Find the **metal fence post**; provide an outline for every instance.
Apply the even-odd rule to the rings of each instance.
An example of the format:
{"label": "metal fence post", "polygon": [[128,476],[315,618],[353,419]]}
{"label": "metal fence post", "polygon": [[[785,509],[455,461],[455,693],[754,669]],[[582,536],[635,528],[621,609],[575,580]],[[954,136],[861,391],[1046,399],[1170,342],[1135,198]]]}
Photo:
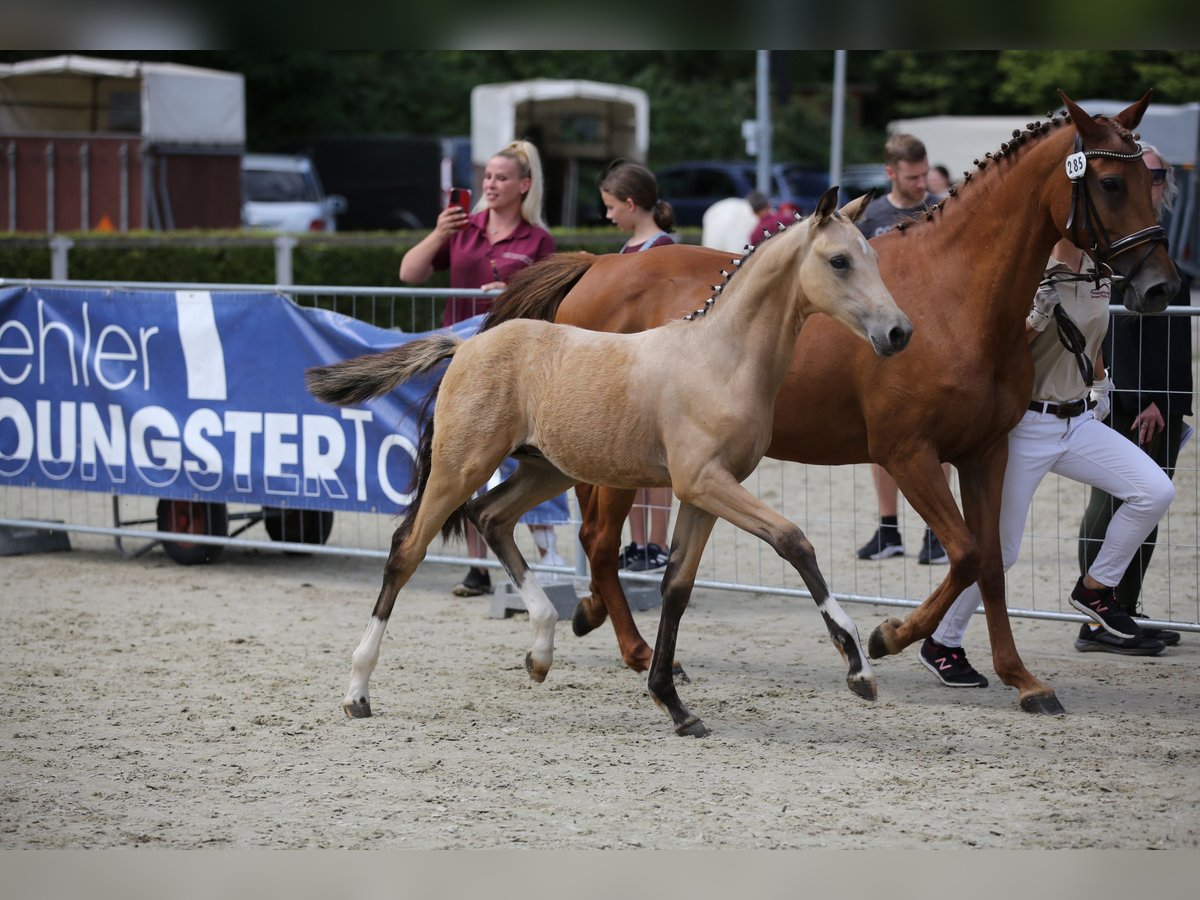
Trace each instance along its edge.
{"label": "metal fence post", "polygon": [[292,260],[292,251],[298,242],[295,238],[284,235],[280,235],[274,239],[275,255],[275,284],[280,285],[291,285],[293,281]]}
{"label": "metal fence post", "polygon": [[64,281],[68,279],[68,253],[75,243],[71,238],[63,236],[56,236],[48,240],[51,252],[51,279]]}

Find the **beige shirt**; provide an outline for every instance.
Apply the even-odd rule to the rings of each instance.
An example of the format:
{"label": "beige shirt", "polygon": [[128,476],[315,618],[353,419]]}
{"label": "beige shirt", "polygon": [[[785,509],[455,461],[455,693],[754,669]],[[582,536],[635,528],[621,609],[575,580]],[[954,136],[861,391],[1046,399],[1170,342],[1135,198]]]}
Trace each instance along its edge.
{"label": "beige shirt", "polygon": [[[1035,370],[1032,400],[1060,403],[1087,397],[1089,389],[1079,371],[1075,356],[1061,344],[1055,324],[1051,322],[1030,344]],[[1094,362],[1100,349],[1109,324],[1109,307],[1111,300],[1110,282],[1104,279],[1098,286],[1092,281],[1059,282],[1058,286],[1064,310],[1079,328],[1086,340],[1086,356]],[[1058,272],[1071,273],[1070,267],[1051,256],[1046,267],[1046,274]],[[1094,272],[1094,266],[1085,255],[1083,272]]]}

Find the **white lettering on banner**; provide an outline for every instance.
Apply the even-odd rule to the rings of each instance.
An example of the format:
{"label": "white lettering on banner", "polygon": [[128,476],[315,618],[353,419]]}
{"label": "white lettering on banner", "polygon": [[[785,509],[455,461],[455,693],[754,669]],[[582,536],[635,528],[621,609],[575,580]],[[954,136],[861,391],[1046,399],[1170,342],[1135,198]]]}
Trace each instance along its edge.
{"label": "white lettering on banner", "polygon": [[323,488],[328,495],[343,500],[348,496],[344,486],[335,471],[345,456],[345,433],[337,421],[328,416],[320,415],[303,415],[302,420],[303,485],[304,495],[310,497],[320,496]]}
{"label": "white lettering on banner", "polygon": [[[0,475],[14,477],[24,471],[34,453],[34,428],[27,410],[14,398],[0,396]],[[15,430],[16,441],[11,453],[6,452],[7,438]],[[12,428],[7,427],[6,422],[12,422]]]}
{"label": "white lettering on banner", "polygon": [[187,395],[189,399],[224,401],[228,400],[224,351],[216,325],[211,293],[207,291],[179,291],[175,293],[178,324],[178,335],[182,349],[187,379]]}
{"label": "white lettering on banner", "polygon": [[[33,357],[34,353],[32,336],[26,327],[20,322],[16,320],[9,320],[0,325],[0,380],[9,385],[19,385],[29,376],[33,366],[32,362],[27,362],[18,375],[11,375],[4,368],[4,357],[9,356]],[[6,335],[11,330],[21,341],[20,345],[11,345]]]}
{"label": "white lettering on banner", "polygon": [[299,460],[299,452],[296,443],[283,440],[288,436],[296,436],[298,432],[298,417],[294,414],[267,413],[265,417],[263,461],[264,488],[268,493],[295,496],[299,494],[299,475],[293,472],[284,472],[284,466],[296,466]]}
{"label": "white lettering on banner", "polygon": [[[177,439],[180,435],[178,424],[169,411],[159,406],[148,406],[135,411],[130,421],[131,454],[134,467],[145,482],[153,487],[164,487],[173,483],[178,476],[181,462],[181,450]],[[147,437],[151,431],[158,432],[159,438]]]}
{"label": "white lettering on banner", "polygon": [[224,418],[225,431],[234,433],[234,489],[243,492],[250,492],[252,488],[252,435],[262,432],[262,413],[227,411]]}
{"label": "white lettering on banner", "polygon": [[188,480],[198,491],[212,491],[219,487],[223,474],[222,458],[218,449],[206,438],[210,435],[218,438],[224,434],[221,419],[213,410],[206,408],[197,409],[188,419],[184,428],[184,444],[193,457],[184,460],[183,465],[185,474]]}
{"label": "white lettering on banner", "polygon": [[[37,439],[37,451],[39,466],[46,476],[54,480],[61,480],[69,476],[74,469],[76,445],[76,404],[68,400],[59,404],[59,429],[55,431],[52,421],[52,405],[49,401],[41,400],[36,405]],[[56,457],[53,451],[53,439],[56,433],[59,438],[60,456]]]}
{"label": "white lettering on banner", "polygon": [[412,501],[414,493],[401,493],[395,490],[390,481],[387,470],[388,452],[392,447],[400,447],[409,455],[414,464],[417,458],[417,449],[405,436],[398,434],[387,435],[379,449],[377,474],[379,485],[386,495],[394,502],[402,506],[408,506]]}
{"label": "white lettering on banner", "polygon": [[365,474],[365,434],[364,423],[372,421],[372,413],[368,410],[349,408],[342,408],[341,415],[344,420],[349,420],[354,423],[355,445],[354,470],[357,489],[356,499],[360,502],[367,502],[367,488]]}
{"label": "white lettering on banner", "polygon": [[[77,360],[75,331],[62,319],[47,320],[45,300],[39,300],[37,304],[38,321],[36,343],[26,326],[14,320],[0,326],[0,363],[5,356],[38,357],[38,383],[44,385],[49,382],[63,386],[66,379],[59,376],[59,366],[64,371],[69,367],[71,387],[91,386],[90,374],[94,373],[99,384],[108,390],[118,391],[130,386],[141,371],[143,390],[149,390],[151,382],[149,341],[160,329],[156,326],[139,328],[136,342],[130,332],[118,325],[108,324],[101,330],[94,352],[91,346],[91,328],[89,306],[87,302],[81,303],[79,328],[82,336]],[[8,371],[0,364],[0,380],[11,385],[21,385],[33,371],[31,361],[17,374]],[[16,337],[8,340],[21,340],[19,345],[5,344],[5,335],[10,329]],[[65,356],[61,361],[57,349],[60,332]]]}
{"label": "white lettering on banner", "polygon": [[110,481],[117,484],[124,483],[126,478],[126,432],[121,407],[117,404],[108,404],[109,428],[105,430],[99,411],[94,403],[81,403],[80,408],[80,477],[86,481],[96,481],[99,473],[97,461],[104,462]]}

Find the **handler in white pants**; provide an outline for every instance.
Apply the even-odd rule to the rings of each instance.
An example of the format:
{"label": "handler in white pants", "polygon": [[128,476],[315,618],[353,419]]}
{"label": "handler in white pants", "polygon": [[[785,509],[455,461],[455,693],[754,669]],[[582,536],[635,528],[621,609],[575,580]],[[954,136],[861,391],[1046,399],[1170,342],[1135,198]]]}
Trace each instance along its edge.
{"label": "handler in white pants", "polygon": [[[1100,626],[1095,630],[1084,623],[1076,649],[1092,649],[1086,642],[1105,642],[1107,651],[1150,656],[1163,650],[1163,642],[1142,637],[1134,620],[1119,608],[1114,592],[1135,552],[1164,515],[1174,496],[1173,483],[1146,453],[1101,422],[1108,415],[1110,383],[1100,354],[1095,359],[1096,382],[1089,393],[1075,356],[1061,344],[1056,329],[1047,327],[1059,302],[1085,337],[1087,348],[1100,348],[1107,327],[1111,288],[1107,282],[1061,281],[1040,287],[1026,323],[1035,372],[1032,403],[1008,437],[1008,457],[1001,502],[999,528],[1004,571],[1016,561],[1034,492],[1048,472],[1101,488],[1124,502],[1112,519],[1094,563],[1073,589],[1070,603]],[[955,602],[920,651],[921,662],[945,684],[956,687],[985,687],[988,681],[967,662],[961,639],[982,598],[978,585],[971,585]],[[1079,274],[1090,259],[1070,242],[1062,239],[1055,247],[1045,273],[1058,276]]]}

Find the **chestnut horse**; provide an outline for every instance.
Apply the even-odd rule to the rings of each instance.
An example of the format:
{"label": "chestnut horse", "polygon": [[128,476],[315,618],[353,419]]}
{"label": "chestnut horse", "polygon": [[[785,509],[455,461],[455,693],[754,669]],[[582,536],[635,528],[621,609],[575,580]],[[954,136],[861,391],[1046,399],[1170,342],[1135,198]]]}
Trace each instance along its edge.
{"label": "chestnut horse", "polygon": [[[438,532],[460,531],[468,516],[500,560],[529,610],[534,642],[525,664],[535,681],[543,681],[552,663],[556,612],[514,543],[513,530],[521,513],[581,481],[624,487],[671,486],[681,502],[664,581],[662,624],[648,682],[652,698],[669,713],[679,734],[700,736],[708,732],[677,696],[671,665],[679,622],[688,602],[703,548],[718,516],[765,540],[800,573],[848,667],[847,684],[855,694],[874,700],[877,686],[853,624],[829,594],[811,546],[799,529],[765,505],[740,485],[759,463],[769,443],[774,400],[792,356],[797,332],[812,312],[824,312],[880,354],[891,355],[906,347],[913,327],[882,284],[874,253],[853,223],[866,207],[866,196],[836,211],[837,189],[828,190],[812,216],[747,256],[726,289],[685,321],[634,335],[605,334],[525,319],[512,321],[467,340],[440,333],[379,353],[308,370],[307,387],[320,400],[347,406],[384,393],[449,359],[432,417],[423,426],[415,498],[403,523],[396,529],[374,613],[353,657],[351,683],[342,706],[350,717],[370,716],[368,683],[394,601]],[[516,473],[491,492],[467,502],[509,454],[520,461]]]}
{"label": "chestnut horse", "polygon": [[[998,530],[999,501],[1007,456],[1007,436],[1030,400],[1033,370],[1023,323],[1052,246],[1064,235],[1082,247],[1124,288],[1124,304],[1134,312],[1161,311],[1180,283],[1150,201],[1149,175],[1131,134],[1149,103],[1150,93],[1113,118],[1090,117],[1060,91],[1068,112],[1028,126],[965,174],[966,182],[923,218],[872,240],[886,284],[916,325],[912,346],[894,359],[877,359],[820,316],[803,330],[777,400],[769,457],[811,464],[879,463],[892,474],[908,501],[942,541],[951,561],[946,577],[906,620],[889,619],[876,628],[867,645],[872,658],[895,653],[931,634],[954,599],[974,580],[982,589],[995,670],[1004,683],[1018,688],[1021,708],[1031,712],[1064,713],[1054,691],[1027,671],[1015,648],[1007,615]],[[729,257],[720,251],[679,245],[631,255],[560,254],[522,272],[498,299],[484,327],[515,317],[543,318],[597,330],[634,332],[660,325],[694,306]],[[575,611],[574,632],[582,636],[611,616],[625,664],[641,672],[652,656],[633,623],[616,571],[621,530],[634,496],[629,490],[581,487],[582,540],[592,567],[592,592]],[[961,516],[939,465],[944,461],[957,466],[963,507]],[[1069,157],[1082,178],[1073,181],[1065,169]]]}

